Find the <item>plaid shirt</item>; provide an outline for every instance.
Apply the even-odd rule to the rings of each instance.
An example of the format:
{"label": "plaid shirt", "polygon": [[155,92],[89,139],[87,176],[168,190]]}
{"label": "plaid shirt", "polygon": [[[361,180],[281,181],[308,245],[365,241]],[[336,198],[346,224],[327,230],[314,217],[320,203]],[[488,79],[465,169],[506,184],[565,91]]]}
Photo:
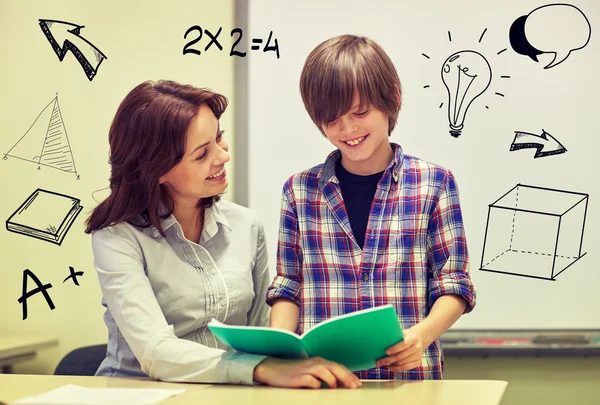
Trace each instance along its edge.
{"label": "plaid shirt", "polygon": [[[291,177],[284,185],[277,255],[277,274],[267,292],[267,302],[270,306],[280,297],[295,302],[300,308],[298,334],[329,318],[385,304],[394,304],[402,328],[406,329],[425,319],[437,298],[445,294],[457,294],[467,301],[465,313],[470,312],[475,304],[475,291],[468,272],[468,254],[457,188],[452,172],[403,153],[400,145],[392,144],[395,154],[379,183],[373,200],[362,251],[354,238],[335,171],[335,162],[342,156],[338,149],[329,155],[325,163]],[[398,374],[382,367],[355,373],[362,379],[442,379],[443,357],[439,338],[423,351],[422,366]]]}

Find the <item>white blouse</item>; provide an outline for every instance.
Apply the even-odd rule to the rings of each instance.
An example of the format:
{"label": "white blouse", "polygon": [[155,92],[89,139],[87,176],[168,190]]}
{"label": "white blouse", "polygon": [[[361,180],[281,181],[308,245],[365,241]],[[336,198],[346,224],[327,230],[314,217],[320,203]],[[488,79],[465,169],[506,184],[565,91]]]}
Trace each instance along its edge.
{"label": "white blouse", "polygon": [[207,327],[207,323],[213,318],[225,323],[239,325],[267,326],[269,313],[265,298],[270,279],[263,226],[253,211],[222,199],[206,210],[203,229],[199,245],[185,238],[181,227],[173,215],[162,221],[165,237],[154,227],[138,228],[126,222],[92,232],[94,262],[103,295],[102,304],[107,308],[104,317],[109,332],[107,356],[95,374],[101,376],[149,376],[154,379],[166,381],[252,384],[253,369],[266,357],[233,352],[216,339]]}

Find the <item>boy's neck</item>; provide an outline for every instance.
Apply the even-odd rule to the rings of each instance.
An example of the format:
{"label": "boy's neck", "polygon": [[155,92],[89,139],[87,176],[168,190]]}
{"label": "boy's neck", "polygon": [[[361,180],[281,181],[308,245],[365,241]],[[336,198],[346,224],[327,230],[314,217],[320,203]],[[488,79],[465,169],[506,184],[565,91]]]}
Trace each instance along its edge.
{"label": "boy's neck", "polygon": [[342,166],[349,172],[353,174],[366,176],[369,175],[382,172],[389,166],[394,157],[394,151],[389,141],[387,142],[382,142],[380,146],[374,151],[370,157],[365,160],[359,161],[351,161],[345,158],[343,154],[341,160]]}

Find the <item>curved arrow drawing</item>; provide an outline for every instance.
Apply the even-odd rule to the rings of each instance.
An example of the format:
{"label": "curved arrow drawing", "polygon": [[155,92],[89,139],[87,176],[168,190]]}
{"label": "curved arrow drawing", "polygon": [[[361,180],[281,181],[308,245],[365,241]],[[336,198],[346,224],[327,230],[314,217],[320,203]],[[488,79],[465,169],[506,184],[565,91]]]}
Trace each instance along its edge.
{"label": "curved arrow drawing", "polygon": [[551,135],[542,129],[542,134],[538,135],[536,134],[518,131],[515,131],[515,137],[509,150],[512,151],[529,148],[537,148],[534,158],[549,156],[563,153],[568,150],[557,140]]}
{"label": "curved arrow drawing", "polygon": [[59,59],[62,62],[68,51],[71,51],[82,67],[87,77],[90,81],[94,78],[102,61],[107,58],[99,49],[80,35],[80,31],[84,26],[62,21],[54,20],[40,19],[39,24],[44,34],[48,40]]}

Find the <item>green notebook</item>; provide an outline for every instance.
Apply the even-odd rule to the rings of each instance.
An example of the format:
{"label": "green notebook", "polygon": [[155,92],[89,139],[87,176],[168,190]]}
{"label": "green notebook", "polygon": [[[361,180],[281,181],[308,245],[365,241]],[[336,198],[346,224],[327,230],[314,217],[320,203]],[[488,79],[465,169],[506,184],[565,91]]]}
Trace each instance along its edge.
{"label": "green notebook", "polygon": [[385,349],[403,340],[403,335],[395,309],[391,304],[342,315],[326,320],[313,327],[301,336],[291,332],[276,328],[226,325],[214,319],[209,322],[208,327],[220,341],[237,351],[254,354],[261,354],[279,358],[300,358],[319,357],[342,364],[352,371],[358,371],[374,368],[376,360],[386,356]]}

